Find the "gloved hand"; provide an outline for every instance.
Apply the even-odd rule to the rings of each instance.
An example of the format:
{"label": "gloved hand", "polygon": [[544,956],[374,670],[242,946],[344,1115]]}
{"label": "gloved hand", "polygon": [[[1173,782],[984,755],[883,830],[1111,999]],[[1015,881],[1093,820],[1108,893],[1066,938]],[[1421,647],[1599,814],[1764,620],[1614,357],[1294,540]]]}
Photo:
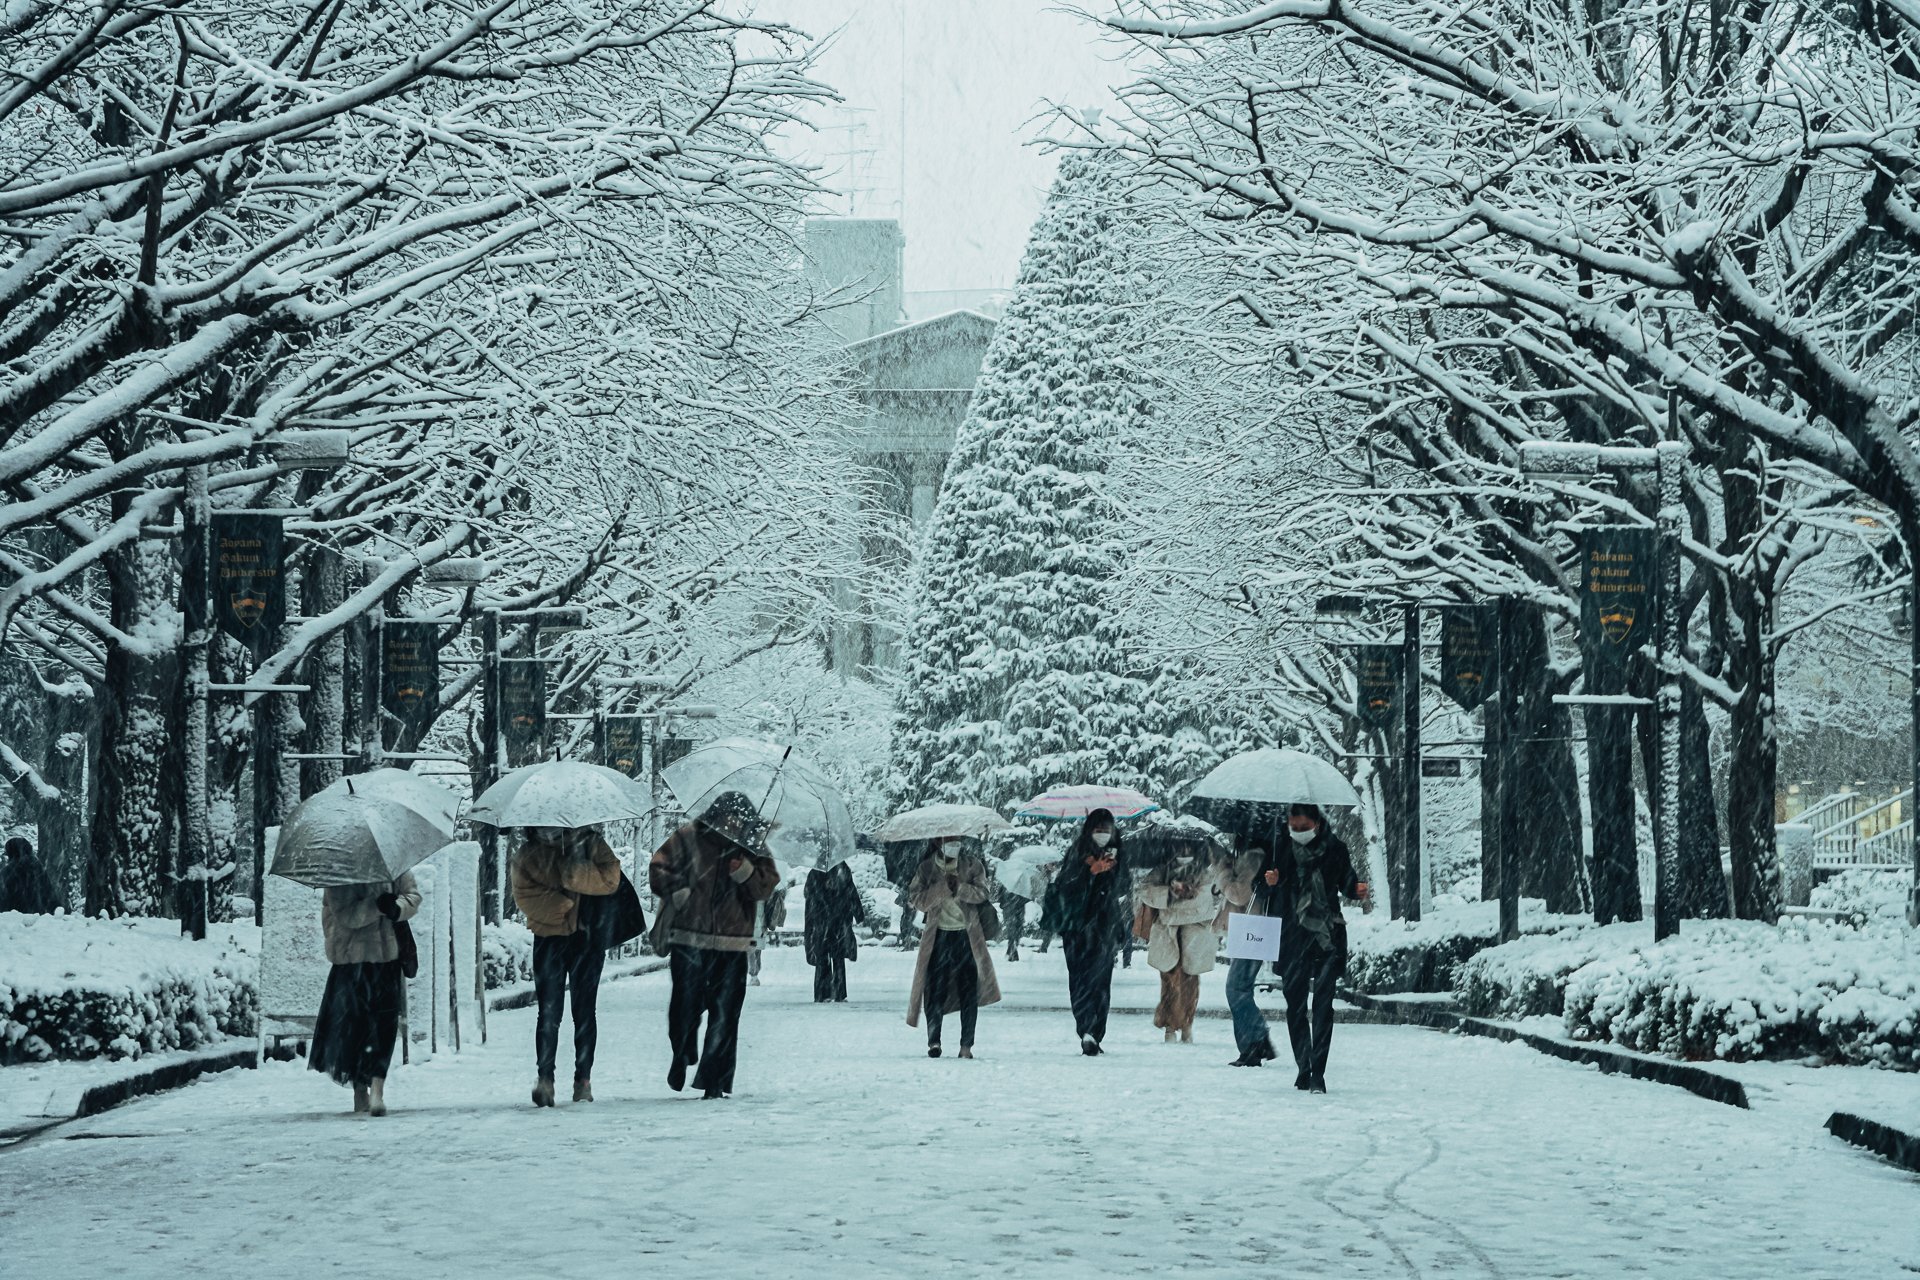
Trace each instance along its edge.
{"label": "gloved hand", "polygon": [[388,892],[376,897],[376,904],[377,910],[391,920],[397,922],[400,917],[400,911],[395,893]]}

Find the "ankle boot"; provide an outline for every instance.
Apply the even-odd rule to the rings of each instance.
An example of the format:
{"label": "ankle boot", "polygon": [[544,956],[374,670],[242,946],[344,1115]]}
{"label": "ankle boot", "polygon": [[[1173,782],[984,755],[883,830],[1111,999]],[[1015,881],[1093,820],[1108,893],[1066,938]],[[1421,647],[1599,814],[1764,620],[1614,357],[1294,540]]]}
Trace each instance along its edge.
{"label": "ankle boot", "polygon": [[371,1116],[379,1117],[387,1115],[387,1109],[384,1100],[384,1078],[375,1078],[370,1081],[368,1092],[368,1112]]}
{"label": "ankle boot", "polygon": [[537,1107],[553,1107],[555,1103],[555,1088],[552,1079],[543,1077],[538,1079],[532,1091],[532,1103]]}
{"label": "ankle boot", "polygon": [[589,1078],[581,1077],[574,1080],[572,1101],[576,1103],[585,1102],[590,1102],[594,1100]]}
{"label": "ankle boot", "polygon": [[353,1112],[357,1114],[366,1113],[369,1107],[369,1092],[366,1084],[355,1082],[352,1087],[353,1097]]}

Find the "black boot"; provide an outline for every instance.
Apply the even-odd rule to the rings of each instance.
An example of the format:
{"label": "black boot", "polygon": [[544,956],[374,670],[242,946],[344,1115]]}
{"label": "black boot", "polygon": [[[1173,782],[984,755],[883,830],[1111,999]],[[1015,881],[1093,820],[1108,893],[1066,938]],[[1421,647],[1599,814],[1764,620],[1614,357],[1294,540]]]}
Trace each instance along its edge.
{"label": "black boot", "polygon": [[672,1091],[679,1092],[684,1088],[687,1068],[686,1063],[676,1055],[669,1070],[667,1082]]}
{"label": "black boot", "polygon": [[1311,1083],[1310,1073],[1306,1069],[1302,1069],[1297,1073],[1294,1085],[1295,1090],[1307,1091]]}
{"label": "black boot", "polygon": [[931,1058],[939,1058],[942,1053],[942,1047],[937,1043],[933,1043],[928,1045],[927,1055]]}
{"label": "black boot", "polygon": [[1324,1094],[1327,1092],[1324,1077],[1316,1075],[1312,1077],[1308,1085],[1308,1091],[1313,1094]]}
{"label": "black boot", "polygon": [[1249,1050],[1253,1054],[1257,1056],[1258,1061],[1267,1061],[1277,1059],[1277,1054],[1270,1038],[1264,1038]]}

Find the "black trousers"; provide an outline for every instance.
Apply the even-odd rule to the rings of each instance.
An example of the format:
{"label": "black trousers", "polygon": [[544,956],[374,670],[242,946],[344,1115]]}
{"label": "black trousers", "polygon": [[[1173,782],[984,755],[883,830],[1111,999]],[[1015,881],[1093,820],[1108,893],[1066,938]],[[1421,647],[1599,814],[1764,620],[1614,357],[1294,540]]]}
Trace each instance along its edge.
{"label": "black trousers", "polygon": [[847,1000],[846,963],[844,956],[822,957],[814,967],[813,999],[817,1002],[837,1002]]}
{"label": "black trousers", "polygon": [[1335,985],[1345,968],[1346,950],[1339,937],[1331,950],[1313,942],[1294,948],[1283,949],[1279,964],[1290,1040],[1298,1071],[1310,1078],[1324,1078],[1329,1053]]}
{"label": "black trousers", "polygon": [[923,998],[929,1046],[940,1044],[944,1014],[949,1006],[957,1008],[961,1021],[961,1047],[974,1045],[979,1005],[979,972],[972,951],[968,930],[943,930],[938,931],[930,958]]}
{"label": "black trousers", "polygon": [[1007,954],[1011,958],[1017,958],[1019,944],[1024,930],[1027,900],[1019,898],[1009,898],[1004,902],[1003,917],[1003,929],[1006,935],[1008,944]]}
{"label": "black trousers", "polygon": [[[671,992],[668,1012],[670,1041],[677,1063],[699,1064],[693,1079],[695,1087],[731,1093],[733,1089],[740,1017],[747,987],[748,953],[679,946],[673,946],[670,959]],[[703,1044],[699,1028],[704,1015],[706,1030]]]}
{"label": "black trousers", "polygon": [[1063,934],[1061,939],[1067,967],[1070,1002],[1074,1015],[1077,1036],[1090,1036],[1097,1042],[1102,1041],[1107,1029],[1115,955],[1113,946],[1109,942],[1082,934]]}
{"label": "black trousers", "polygon": [[574,1032],[574,1078],[591,1078],[597,1042],[597,990],[604,965],[605,950],[594,943],[589,931],[580,930],[563,937],[538,937],[534,938],[533,967],[538,1014],[536,1028],[536,1054],[538,1078],[552,1080],[555,1074],[559,1034],[567,992],[571,989]]}

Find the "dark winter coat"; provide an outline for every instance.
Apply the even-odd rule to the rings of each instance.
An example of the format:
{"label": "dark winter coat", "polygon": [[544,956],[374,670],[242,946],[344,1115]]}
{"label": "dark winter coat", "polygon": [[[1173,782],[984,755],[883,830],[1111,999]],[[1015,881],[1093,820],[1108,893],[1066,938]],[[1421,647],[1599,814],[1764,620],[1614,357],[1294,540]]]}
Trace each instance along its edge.
{"label": "dark winter coat", "polygon": [[1131,878],[1123,855],[1113,869],[1097,876],[1091,872],[1084,856],[1078,847],[1069,851],[1043,902],[1041,931],[1119,946],[1131,926]]}
{"label": "dark winter coat", "polygon": [[807,964],[816,966],[834,959],[857,960],[858,947],[854,924],[863,913],[862,902],[850,868],[843,862],[826,871],[816,870],[809,872],[804,889],[804,925],[803,940]]}
{"label": "dark winter coat", "polygon": [[[1312,945],[1312,939],[1293,923],[1297,889],[1295,847],[1291,839],[1284,836],[1277,842],[1285,847],[1269,852],[1254,884],[1266,889],[1264,908],[1258,912],[1283,919],[1280,956],[1274,970],[1278,973],[1291,957]],[[1341,895],[1357,901],[1359,883],[1348,847],[1324,825],[1314,841],[1307,847],[1317,855],[1311,866],[1319,871],[1328,892],[1331,914],[1334,951],[1343,959],[1347,952],[1347,935],[1339,904]],[[1266,888],[1265,870],[1279,870],[1279,884]],[[1254,899],[1257,905],[1261,895],[1256,891]]]}
{"label": "dark winter coat", "polygon": [[8,841],[4,859],[0,861],[0,912],[11,911],[29,914],[51,914],[62,905],[51,881],[38,864],[31,849],[24,840]]}
{"label": "dark winter coat", "polygon": [[[745,952],[754,950],[759,907],[776,889],[780,875],[771,857],[750,852],[697,820],[681,825],[653,854],[649,870],[650,887],[672,913],[668,928],[671,945],[710,950]],[[735,857],[742,858],[737,870],[729,871],[726,864]]]}

